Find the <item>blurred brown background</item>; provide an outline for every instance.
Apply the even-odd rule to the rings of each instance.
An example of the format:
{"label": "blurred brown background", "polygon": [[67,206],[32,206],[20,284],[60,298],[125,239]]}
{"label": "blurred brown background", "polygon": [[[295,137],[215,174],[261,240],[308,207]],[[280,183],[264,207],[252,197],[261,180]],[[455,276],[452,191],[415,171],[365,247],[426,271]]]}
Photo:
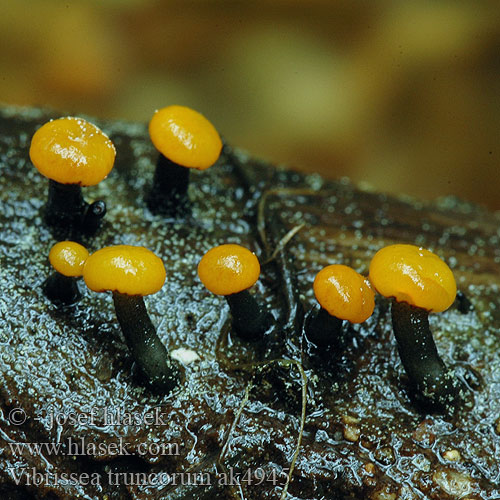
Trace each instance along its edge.
{"label": "blurred brown background", "polygon": [[364,181],[379,190],[411,194],[425,199],[452,193],[500,210],[500,3],[480,2],[281,0],[266,1],[174,0],[0,0],[0,98],[4,103],[50,107],[74,114],[81,112],[107,118],[147,121],[156,108],[175,103],[192,106],[206,115],[229,141],[260,157],[333,178],[347,175],[357,182]]}

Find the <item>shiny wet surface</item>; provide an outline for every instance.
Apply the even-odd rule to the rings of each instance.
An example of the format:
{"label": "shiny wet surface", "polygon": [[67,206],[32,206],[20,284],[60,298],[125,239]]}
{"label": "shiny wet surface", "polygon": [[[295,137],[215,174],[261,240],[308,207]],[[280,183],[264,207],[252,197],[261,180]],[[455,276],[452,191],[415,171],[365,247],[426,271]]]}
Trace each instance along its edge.
{"label": "shiny wet surface", "polygon": [[[0,115],[0,374],[2,403],[0,477],[7,490],[25,497],[137,499],[278,498],[298,442],[302,407],[300,364],[308,377],[306,419],[288,497],[313,500],[343,498],[404,499],[499,498],[500,472],[500,373],[499,336],[500,217],[449,197],[431,205],[358,190],[345,181],[331,182],[271,167],[226,146],[217,166],[191,176],[192,215],[174,220],[151,215],[143,199],[153,176],[156,154],[142,124],[98,123],[116,144],[118,161],[107,180],[83,191],[86,200],[105,199],[109,209],[99,235],[82,241],[92,251],[113,244],[145,245],[162,258],[167,270],[167,281],[159,293],[146,299],[146,306],[163,342],[171,351],[184,347],[200,358],[185,367],[185,383],[169,396],[153,395],[139,380],[115,318],[111,294],[94,294],[81,283],[83,298],[74,308],[56,309],[44,296],[40,287],[50,271],[47,254],[55,241],[41,219],[48,184],[28,162],[29,138],[48,116],[35,110],[20,112],[7,108]],[[397,242],[412,243],[432,249],[447,261],[472,308],[463,309],[461,298],[446,312],[431,316],[431,326],[441,357],[470,385],[474,407],[464,407],[454,418],[428,413],[411,400],[392,333],[388,303],[378,297],[374,315],[362,325],[344,325],[344,336],[329,356],[318,356],[301,338],[301,315],[314,305],[313,276],[326,264],[347,264],[366,275],[371,257],[381,246]],[[228,308],[224,299],[208,293],[197,277],[196,268],[203,253],[221,243],[238,243],[255,251],[262,264],[262,275],[252,292],[270,309],[275,322],[262,343],[244,343],[228,332]],[[64,484],[59,477],[35,486],[14,487],[13,474],[30,473],[33,467],[41,474],[96,473],[100,484]],[[210,483],[151,485],[152,474],[207,473]],[[60,453],[13,451],[12,442],[63,442]],[[264,263],[284,235],[301,224],[305,224],[270,263]],[[220,480],[224,473],[244,474],[250,469],[250,480],[231,487]],[[69,456],[68,439],[87,444],[86,453]],[[27,417],[24,425],[12,425],[8,413],[19,407]],[[112,473],[145,473],[150,480],[130,480]],[[177,452],[159,454],[152,444],[168,446]],[[157,407],[164,418],[151,423],[147,420]],[[290,367],[270,361],[280,358],[296,360]],[[102,444],[103,453],[93,453],[89,443]],[[97,416],[74,422],[76,416],[88,417],[94,407]]]}

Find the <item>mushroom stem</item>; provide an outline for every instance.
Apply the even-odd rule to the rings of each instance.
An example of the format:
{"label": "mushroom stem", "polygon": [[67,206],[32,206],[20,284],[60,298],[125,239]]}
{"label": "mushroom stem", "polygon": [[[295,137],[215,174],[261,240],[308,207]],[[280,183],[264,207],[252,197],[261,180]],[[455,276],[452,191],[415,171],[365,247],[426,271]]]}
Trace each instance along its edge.
{"label": "mushroom stem", "polygon": [[146,201],[149,209],[154,213],[159,213],[167,215],[174,215],[179,212],[179,206],[186,206],[188,202],[187,191],[189,180],[189,169],[175,163],[160,153],[154,175],[153,184]]}
{"label": "mushroom stem", "polygon": [[335,340],[339,338],[343,321],[340,319],[329,314],[322,306],[317,313],[314,311],[308,315],[304,329],[307,339],[319,348],[326,348],[332,346],[335,342]]}
{"label": "mushroom stem", "polygon": [[166,348],[159,338],[155,328],[147,312],[142,296],[136,295],[127,295],[117,292],[113,292],[113,298],[117,318],[127,343],[141,371],[154,389],[167,393],[176,386],[179,379],[179,372],[178,368],[170,357]]}
{"label": "mushroom stem", "polygon": [[233,327],[237,334],[242,338],[249,341],[261,339],[271,323],[271,317],[269,313],[262,310],[253,296],[246,290],[225,296],[230,308],[233,320]]}
{"label": "mushroom stem", "polygon": [[96,201],[89,205],[83,198],[81,187],[76,184],[61,184],[56,181],[49,179],[49,184],[48,201],[45,207],[44,219],[48,226],[58,229],[59,237],[65,237],[69,235],[76,236],[72,233],[83,231],[88,236],[95,234],[99,227],[102,219],[106,213],[106,205],[104,201],[100,200]]}
{"label": "mushroom stem", "polygon": [[412,306],[404,302],[393,301],[391,310],[393,327],[401,360],[412,385],[423,400],[434,406],[445,408],[449,408],[460,399],[461,384],[455,377],[453,372],[448,369],[439,355],[431,332],[429,327],[428,312],[424,309]]}
{"label": "mushroom stem", "polygon": [[79,220],[85,208],[86,204],[83,198],[80,185],[74,184],[63,184],[49,179],[49,185],[48,200],[45,209],[44,217],[47,224],[51,226],[68,229],[72,228]]}
{"label": "mushroom stem", "polygon": [[77,302],[81,299],[81,294],[78,286],[76,277],[66,276],[56,271],[48,277],[42,285],[44,293],[48,299],[56,305],[62,306],[75,304]]}

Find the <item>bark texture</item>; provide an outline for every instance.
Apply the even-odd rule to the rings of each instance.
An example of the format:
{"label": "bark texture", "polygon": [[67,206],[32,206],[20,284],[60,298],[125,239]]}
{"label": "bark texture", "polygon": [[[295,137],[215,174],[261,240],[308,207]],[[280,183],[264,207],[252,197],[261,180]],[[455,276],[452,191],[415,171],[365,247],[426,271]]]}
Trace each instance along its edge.
{"label": "bark texture", "polygon": [[[152,180],[157,155],[142,124],[97,122],[117,146],[116,167],[102,184],[84,190],[85,200],[104,199],[109,209],[99,234],[83,242],[92,252],[106,245],[123,243],[147,246],[162,258],[168,271],[165,287],[146,304],[161,341],[172,351],[184,347],[200,358],[185,367],[186,380],[172,395],[160,397],[141,385],[114,314],[111,296],[82,289],[83,298],[75,307],[58,309],[43,296],[42,284],[51,271],[47,254],[55,241],[42,219],[48,184],[30,164],[28,152],[31,135],[46,119],[59,116],[38,110],[0,109],[0,449],[0,492],[7,498],[171,499],[240,498],[255,500],[279,497],[298,441],[301,424],[302,390],[297,362],[308,378],[306,418],[289,493],[301,499],[499,499],[500,455],[500,307],[500,216],[451,197],[428,203],[362,190],[345,181],[333,182],[270,166],[226,145],[218,164],[204,172],[192,172],[189,189],[191,213],[172,219],[150,213],[145,200]],[[342,262],[365,274],[371,258],[380,247],[397,242],[418,244],[436,252],[450,264],[462,294],[447,312],[429,317],[437,348],[444,361],[470,389],[473,404],[452,418],[428,413],[414,401],[398,355],[387,301],[378,298],[374,315],[365,324],[344,327],[342,349],[329,364],[308,353],[302,334],[303,315],[314,306],[313,276],[325,265]],[[240,243],[256,252],[262,264],[262,277],[252,292],[273,314],[273,325],[261,343],[245,343],[231,333],[227,302],[205,291],[195,272],[200,258],[210,247],[227,242]],[[212,484],[151,484],[153,474],[205,471]],[[61,442],[59,453],[14,447],[12,443]],[[100,484],[64,481],[55,474],[94,474]],[[167,444],[179,453],[160,453],[151,444]],[[11,421],[17,408],[27,417],[21,426]],[[230,473],[240,474],[240,486],[228,486]],[[37,484],[28,484],[35,471],[46,476]],[[113,473],[148,473],[128,480]],[[87,447],[76,455],[70,440]],[[295,228],[296,234],[284,246],[284,237]],[[294,365],[272,361],[279,358],[293,359]],[[155,410],[163,417],[150,423]]]}

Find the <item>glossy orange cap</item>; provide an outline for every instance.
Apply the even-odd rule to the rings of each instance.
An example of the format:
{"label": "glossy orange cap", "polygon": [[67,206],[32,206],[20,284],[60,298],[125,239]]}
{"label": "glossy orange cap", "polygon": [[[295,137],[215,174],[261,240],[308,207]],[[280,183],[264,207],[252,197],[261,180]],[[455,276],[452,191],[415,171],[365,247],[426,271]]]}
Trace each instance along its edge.
{"label": "glossy orange cap", "polygon": [[118,245],[103,248],[92,254],[85,263],[83,271],[83,277],[88,288],[96,292],[112,291],[128,295],[147,295],[155,293],[160,290],[165,281],[166,273],[162,260],[145,247]]}
{"label": "glossy orange cap", "polygon": [[374,293],[369,284],[368,280],[353,269],[344,265],[331,265],[322,269],[316,276],[313,287],[316,298],[323,309],[325,309],[331,315],[343,320],[347,320],[353,323],[361,323],[367,319],[372,315],[374,308]]}
{"label": "glossy orange cap", "polygon": [[440,312],[448,309],[455,299],[457,289],[455,279],[452,272],[446,263],[435,254],[423,248],[406,244],[395,244],[383,248],[376,253],[371,262],[369,272],[370,281],[378,292],[385,297],[393,297],[399,302],[404,302],[431,312]]}
{"label": "glossy orange cap", "polygon": [[49,260],[54,269],[64,276],[73,277],[77,277],[82,276],[84,264],[89,255],[89,253],[85,247],[73,241],[63,241],[55,244],[51,249],[49,253]]}
{"label": "glossy orange cap", "polygon": [[222,142],[218,133],[214,127],[204,116],[188,107],[173,105],[156,111],[149,124],[149,133],[154,146],[166,157],[173,162],[181,166],[203,170],[213,165],[218,159],[222,149]]}
{"label": "glossy orange cap", "polygon": [[97,184],[107,177],[113,166],[116,153],[114,146],[109,138],[98,128],[94,125],[81,118],[67,117],[49,121],[36,131],[32,139],[29,153],[32,162],[39,172],[46,177],[62,184],[74,184],[82,186],[89,186]]}
{"label": "glossy orange cap", "polygon": [[260,274],[260,265],[256,256],[249,250],[239,245],[233,244],[225,244],[213,248],[206,253],[201,260],[198,266],[198,274],[202,282],[207,289],[213,293],[219,295],[229,295],[243,291],[253,286],[258,279]]}

